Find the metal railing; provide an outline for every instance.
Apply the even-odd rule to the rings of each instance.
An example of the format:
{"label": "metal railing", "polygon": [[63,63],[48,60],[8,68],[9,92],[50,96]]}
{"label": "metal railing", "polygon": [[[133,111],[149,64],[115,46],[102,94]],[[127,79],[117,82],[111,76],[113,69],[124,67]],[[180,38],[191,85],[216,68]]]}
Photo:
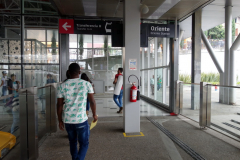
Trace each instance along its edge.
{"label": "metal railing", "polygon": [[[232,86],[214,85],[204,82],[199,83],[191,84],[184,83],[180,81],[176,81],[175,88],[176,100],[175,109],[175,113],[180,114],[195,121],[199,123],[199,126],[204,128],[209,127],[225,134],[235,139],[240,140],[240,121],[238,120],[240,116],[240,87],[236,86]],[[228,103],[229,101],[222,100],[222,98],[229,99],[235,99],[234,103]],[[231,94],[232,89],[233,91],[234,89],[235,95]],[[235,96],[234,98],[231,96]]]}
{"label": "metal railing", "polygon": [[[46,86],[37,88],[38,87],[32,87],[23,89],[19,89],[19,90],[16,96],[19,101],[19,109],[14,111],[10,103],[10,110],[13,110],[9,114],[5,113],[0,114],[0,118],[5,119],[6,115],[8,116],[6,123],[5,132],[11,132],[17,139],[17,144],[16,142],[15,147],[7,151],[9,152],[4,154],[7,156],[2,155],[3,159],[38,159],[38,149],[39,147],[46,137],[48,135],[57,131],[56,107],[57,101],[57,95],[56,97],[57,91],[57,83],[53,83]],[[13,133],[13,132],[6,129],[12,125],[11,129],[14,123],[18,126],[17,131]],[[14,95],[8,95],[0,98],[0,100],[13,97]],[[6,106],[0,106],[4,108]],[[18,124],[15,123],[18,122]]]}

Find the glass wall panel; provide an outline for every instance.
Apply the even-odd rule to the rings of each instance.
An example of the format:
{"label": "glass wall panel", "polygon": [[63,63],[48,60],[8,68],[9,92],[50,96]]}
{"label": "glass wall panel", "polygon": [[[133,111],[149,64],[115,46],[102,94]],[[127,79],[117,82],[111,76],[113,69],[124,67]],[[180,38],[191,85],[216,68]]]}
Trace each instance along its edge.
{"label": "glass wall panel", "polygon": [[93,50],[91,49],[84,49],[80,48],[79,51],[78,58],[79,60],[92,58],[93,56]]}
{"label": "glass wall panel", "polygon": [[107,57],[95,57],[97,58],[93,58],[94,68],[94,70],[107,70]]}
{"label": "glass wall panel", "polygon": [[70,62],[74,62],[77,61],[78,49],[69,49],[69,54]]}
{"label": "glass wall panel", "polygon": [[[10,14],[8,13],[15,14],[20,14],[21,10],[20,9],[21,7],[19,6],[20,2],[20,0],[8,0],[4,1],[1,1],[1,6],[0,13],[4,14],[2,13]],[[8,16],[7,14],[6,16]]]}
{"label": "glass wall panel", "polygon": [[[141,48],[140,51],[140,57],[141,79],[141,94],[150,98],[151,98],[156,101],[167,104],[169,103],[169,88],[167,87],[168,83],[167,84],[168,76],[168,67],[167,65],[169,64],[168,59],[168,51],[167,47],[168,39],[166,38],[155,38],[149,37],[149,43],[148,48]],[[162,68],[162,66],[164,66],[167,68]],[[151,69],[154,68],[156,69]]]}
{"label": "glass wall panel", "polygon": [[93,35],[93,48],[104,48],[106,49],[111,47],[111,36],[105,35]]}
{"label": "glass wall panel", "polygon": [[144,68],[149,68],[148,65],[149,51],[149,49],[148,48],[144,48],[144,66],[143,64]]}
{"label": "glass wall panel", "polygon": [[58,30],[54,29],[56,30],[47,30],[47,59],[48,59],[47,63],[59,63],[59,54],[58,45],[59,47],[58,40]]}
{"label": "glass wall panel", "polygon": [[122,67],[122,50],[109,50],[108,63],[108,70],[118,70],[118,68]]}
{"label": "glass wall panel", "polygon": [[44,42],[46,41],[46,37],[45,30],[35,30],[27,29],[26,32],[26,36],[27,34],[26,38],[29,39],[35,39],[39,41]]}
{"label": "glass wall panel", "polygon": [[[156,66],[162,66],[163,64],[163,39],[164,39],[165,42],[167,40],[163,38],[161,38],[157,38],[157,45],[159,46],[156,46],[157,48],[156,47],[157,51],[157,55],[156,59],[157,57],[157,62]],[[167,62],[164,63],[169,64]]]}
{"label": "glass wall panel", "polygon": [[34,65],[36,66],[29,65],[25,65],[24,68],[23,73],[24,71],[24,84],[25,88],[33,86],[41,87],[47,85],[45,84],[59,82],[59,65]]}
{"label": "glass wall panel", "polygon": [[149,58],[148,56],[149,60],[149,67],[147,68],[151,68],[155,67],[155,52],[154,48],[155,50],[155,46],[154,42],[156,39],[157,38],[153,38],[153,39],[149,41]]}
{"label": "glass wall panel", "polygon": [[114,91],[114,87],[113,82],[115,79],[115,75],[117,74],[117,70],[111,70],[113,71],[109,71],[108,74],[108,82],[107,80],[108,91],[113,92]]}
{"label": "glass wall panel", "polygon": [[148,71],[141,71],[144,72],[143,82],[141,83],[144,83],[144,92],[142,94],[146,96],[150,95],[149,94],[150,88],[149,84],[150,85],[149,81],[151,81],[147,78],[150,77],[148,75]]}
{"label": "glass wall panel", "polygon": [[0,65],[1,79],[3,78],[2,72],[5,71],[6,73],[5,77],[10,78],[11,78],[12,73],[13,74],[16,75],[16,80],[20,82],[22,85],[21,80],[21,65]]}
{"label": "glass wall panel", "polygon": [[69,34],[69,48],[77,48],[78,47],[77,34]]}
{"label": "glass wall panel", "polygon": [[78,48],[92,48],[92,37],[93,39],[92,35],[87,35],[79,34],[78,37]]}
{"label": "glass wall panel", "polygon": [[93,80],[102,81],[105,87],[105,92],[109,91],[108,90],[108,85],[107,87],[108,81],[108,72],[104,71],[93,71],[93,75],[92,73],[93,77]]}
{"label": "glass wall panel", "polygon": [[33,14],[37,15],[36,14],[42,15],[46,14],[44,15],[58,15],[58,12],[55,7],[52,6],[51,0],[47,0],[41,1],[43,0],[36,0],[32,1],[28,0],[23,0],[23,13],[28,14]]}
{"label": "glass wall panel", "polygon": [[157,69],[156,68],[155,73],[156,78],[154,78],[158,81],[155,83],[155,89],[156,87],[155,91],[156,97],[155,95],[155,100],[156,100],[163,103],[163,89],[162,85],[163,73],[163,69]]}
{"label": "glass wall panel", "polygon": [[[120,47],[115,47],[111,48],[111,36],[106,35],[83,35],[79,34],[77,35],[71,35],[69,45],[71,45],[69,50],[70,56],[70,63],[75,62],[77,62],[80,66],[82,73],[86,72],[90,79],[98,81],[98,80],[104,82],[104,87],[106,92],[113,92],[113,85],[112,83],[113,81],[118,68],[122,67],[122,48]],[[74,53],[77,52],[77,54]],[[105,75],[106,77],[103,76]]]}

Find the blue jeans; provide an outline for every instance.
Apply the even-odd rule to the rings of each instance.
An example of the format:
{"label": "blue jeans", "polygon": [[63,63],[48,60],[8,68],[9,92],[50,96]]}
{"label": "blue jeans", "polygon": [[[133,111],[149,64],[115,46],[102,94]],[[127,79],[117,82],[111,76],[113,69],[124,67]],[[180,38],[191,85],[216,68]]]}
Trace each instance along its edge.
{"label": "blue jeans", "polygon": [[89,99],[87,98],[87,99],[86,111],[89,111],[90,105]]}
{"label": "blue jeans", "polygon": [[[70,145],[70,152],[72,156],[72,160],[84,160],[85,157],[88,149],[89,141],[90,130],[89,129],[88,121],[84,121],[86,122],[75,124],[73,124],[65,123],[65,127],[67,132],[68,132],[68,136]],[[78,147],[77,142],[79,142],[79,150],[78,152]]]}
{"label": "blue jeans", "polygon": [[[2,86],[2,96],[6,96],[7,94],[7,86]],[[6,103],[6,99],[3,99],[3,102]]]}
{"label": "blue jeans", "polygon": [[19,111],[12,111],[13,118],[13,122],[11,128],[11,134],[13,134],[17,129],[18,126],[19,128]]}
{"label": "blue jeans", "polygon": [[113,98],[118,107],[121,108],[122,106],[122,100],[123,94],[123,90],[121,90],[119,95],[116,95],[114,94]]}

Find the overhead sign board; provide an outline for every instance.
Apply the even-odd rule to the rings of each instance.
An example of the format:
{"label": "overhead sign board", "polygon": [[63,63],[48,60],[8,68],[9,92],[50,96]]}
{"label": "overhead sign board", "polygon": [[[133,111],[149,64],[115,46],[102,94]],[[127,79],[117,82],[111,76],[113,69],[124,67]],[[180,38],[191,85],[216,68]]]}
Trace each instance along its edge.
{"label": "overhead sign board", "polygon": [[74,32],[74,20],[72,19],[59,19],[59,33],[68,34],[73,34]]}
{"label": "overhead sign board", "polygon": [[74,23],[74,33],[77,34],[86,34],[103,35],[111,35],[112,33],[112,28],[113,22],[111,21],[97,21],[79,20],[75,20]]}
{"label": "overhead sign board", "polygon": [[167,24],[148,24],[148,37],[160,37],[171,38],[175,38],[175,25]]}

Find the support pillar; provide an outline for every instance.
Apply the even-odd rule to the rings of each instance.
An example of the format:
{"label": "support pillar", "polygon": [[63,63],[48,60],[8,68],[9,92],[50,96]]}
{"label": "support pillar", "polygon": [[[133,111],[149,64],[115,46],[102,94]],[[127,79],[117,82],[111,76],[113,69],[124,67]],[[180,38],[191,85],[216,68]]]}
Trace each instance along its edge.
{"label": "support pillar", "polygon": [[60,81],[64,81],[67,77],[66,78],[66,73],[68,69],[69,63],[69,34],[59,34],[60,36],[60,54],[59,52],[60,64],[61,64],[60,67]]}
{"label": "support pillar", "polygon": [[[201,79],[201,35],[202,17],[202,9],[198,9],[192,16],[192,57],[191,76],[191,83],[200,83]],[[199,98],[200,98],[198,93],[200,92],[200,87],[198,86],[192,85],[191,88],[191,109],[195,110],[198,109],[199,109]]]}
{"label": "support pillar", "polygon": [[[236,71],[235,66],[236,62],[235,57],[235,52],[238,48],[240,45],[240,33],[234,42],[230,50],[230,80],[229,78],[230,82],[229,81],[230,85],[231,86],[235,86],[237,85],[236,78]],[[230,90],[229,88],[229,104],[233,104],[232,105],[236,103],[236,90],[235,88],[231,88]]]}
{"label": "support pillar", "polygon": [[[224,68],[224,85],[229,86],[230,68],[230,48],[232,44],[232,0],[226,0],[225,11],[225,45]],[[223,103],[229,104],[229,89],[225,88],[227,89],[224,89],[224,98]]]}
{"label": "support pillar", "polygon": [[[144,71],[142,71],[141,74],[142,75],[141,80],[142,89],[141,92],[142,95],[145,95],[145,78]],[[145,60],[144,56],[145,54],[145,48],[142,47],[142,69],[144,68],[145,62],[144,64]]]}
{"label": "support pillar", "polygon": [[[170,84],[169,91],[169,110],[170,112],[174,112],[176,105],[176,96],[175,92],[176,84],[175,82],[178,80],[179,72],[178,68],[179,56],[179,39],[177,38],[170,38],[170,46],[169,50],[170,58],[169,66],[170,70],[170,75],[169,86]],[[176,23],[175,26],[176,27],[177,27]],[[177,23],[177,21],[174,22]],[[176,29],[175,30],[176,32]]]}
{"label": "support pillar", "polygon": [[[123,54],[123,60],[124,76],[123,85],[124,89],[123,96],[124,125],[124,129],[125,133],[141,132],[140,131],[140,101],[134,102],[130,102],[130,90],[131,86],[128,81],[128,77],[133,74],[137,76],[138,77],[140,77],[140,68],[139,64],[140,60],[140,56],[139,52],[140,46],[140,13],[139,8],[140,4],[140,0],[134,0],[130,1],[124,1],[124,38],[125,46]],[[131,59],[136,59],[137,61],[137,69],[135,70],[130,70],[129,67],[129,60]],[[133,76],[130,80],[130,81],[134,82],[138,82],[137,81]]]}
{"label": "support pillar", "polygon": [[[168,73],[168,68],[163,68],[162,73],[163,71],[162,76],[162,96],[163,100],[162,98],[162,103],[166,103],[166,91],[167,81],[168,77],[167,79]],[[168,48],[166,47],[168,47],[167,42],[167,38],[163,38],[163,59],[162,57],[163,61],[163,64],[161,65],[165,66],[169,65],[166,63],[168,62],[167,59],[167,52]]]}
{"label": "support pillar", "polygon": [[[158,77],[158,69],[154,69],[154,100],[157,100],[157,96],[158,96],[157,92],[158,84],[157,77],[158,79],[157,75]],[[155,59],[154,65],[155,63],[154,67],[157,67],[157,63],[158,61],[157,57],[158,43],[158,39],[156,36],[154,39],[154,61]]]}

